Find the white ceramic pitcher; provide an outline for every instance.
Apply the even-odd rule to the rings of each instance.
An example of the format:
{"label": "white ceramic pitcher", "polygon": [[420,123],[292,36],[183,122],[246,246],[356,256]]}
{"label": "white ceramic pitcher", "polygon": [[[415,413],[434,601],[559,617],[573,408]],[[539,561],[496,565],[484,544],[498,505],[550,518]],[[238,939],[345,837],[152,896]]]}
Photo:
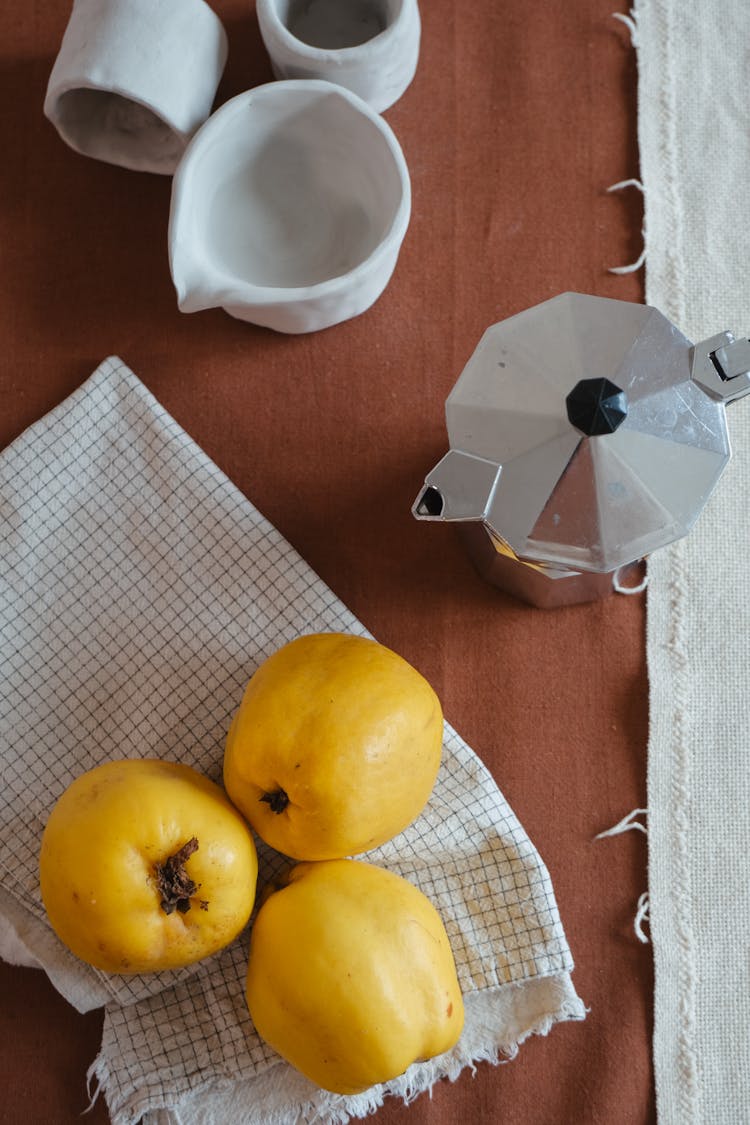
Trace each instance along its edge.
{"label": "white ceramic pitcher", "polygon": [[402,151],[390,127],[363,101],[348,90],[324,81],[277,81],[250,90],[225,103],[196,134],[174,176],[169,231],[170,264],[180,310],[189,313],[220,306],[233,316],[289,334],[318,330],[363,313],[380,296],[391,278],[410,217],[410,181]]}

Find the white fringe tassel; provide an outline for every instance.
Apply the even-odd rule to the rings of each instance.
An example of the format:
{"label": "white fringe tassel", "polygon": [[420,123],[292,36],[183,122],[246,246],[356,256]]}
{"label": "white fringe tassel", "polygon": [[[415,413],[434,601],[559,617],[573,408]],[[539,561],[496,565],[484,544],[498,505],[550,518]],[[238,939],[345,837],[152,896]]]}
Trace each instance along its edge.
{"label": "white fringe tassel", "polygon": [[626,815],[624,818],[611,828],[601,832],[595,836],[595,839],[599,839],[616,836],[632,830],[640,831],[647,835],[648,831],[647,827],[635,818],[641,815],[647,815],[648,811],[646,808],[636,808]]}
{"label": "white fringe tassel", "polygon": [[[636,261],[628,265],[616,267],[609,267],[608,272],[618,275],[623,275],[635,272],[643,266],[646,260],[646,253],[645,230],[642,228],[643,248],[641,253]],[[643,194],[644,192],[644,187],[641,181],[635,178],[630,178],[617,182],[606,189],[608,193],[622,190],[629,187],[634,187]],[[628,17],[622,17],[624,21]]]}
{"label": "white fringe tassel", "polygon": [[646,250],[645,245],[638,258],[633,262],[628,265],[608,268],[608,272],[617,275],[624,275],[636,272],[643,266],[646,260]]}
{"label": "white fringe tassel", "polygon": [[622,583],[620,576],[622,570],[627,568],[619,567],[615,573],[613,579],[613,589],[616,593],[630,596],[642,593],[648,587],[648,573],[645,571],[643,577],[640,582],[634,585],[627,585]]}
{"label": "white fringe tassel", "polygon": [[636,187],[642,194],[646,193],[644,187],[641,181],[636,178],[629,178],[616,183],[607,188],[607,192],[609,193],[622,190],[628,187]]}
{"label": "white fringe tassel", "polygon": [[650,922],[650,902],[648,892],[644,892],[638,899],[636,915],[634,921],[634,931],[639,941],[645,944],[649,944],[649,938],[643,931],[643,921]]}
{"label": "white fringe tassel", "polygon": [[631,46],[635,48],[638,46],[638,32],[637,13],[632,9],[628,14],[616,12],[612,14],[613,18],[624,24],[628,29],[630,34]]}
{"label": "white fringe tassel", "polygon": [[[632,830],[636,830],[648,835],[648,827],[635,818],[639,816],[647,816],[649,811],[645,808],[635,808],[613,827],[598,834],[594,839],[599,839],[616,836]],[[635,934],[640,942],[648,944],[649,940],[643,930],[643,923],[650,921],[649,908],[649,895],[647,891],[639,896],[633,925]]]}

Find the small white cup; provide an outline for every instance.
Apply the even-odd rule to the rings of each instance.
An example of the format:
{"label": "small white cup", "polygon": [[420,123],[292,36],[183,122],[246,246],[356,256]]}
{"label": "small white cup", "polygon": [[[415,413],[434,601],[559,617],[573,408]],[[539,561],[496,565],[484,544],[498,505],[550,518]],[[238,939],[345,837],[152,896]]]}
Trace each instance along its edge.
{"label": "small white cup", "polygon": [[43,111],[66,143],[79,153],[135,170],[172,174],[193,134],[209,116],[227,57],[227,37],[221,22],[204,0],[76,0],[48,84]]}
{"label": "small white cup", "polygon": [[417,0],[257,0],[256,9],[261,35],[270,58],[274,75],[279,79],[303,78],[323,79],[346,87],[358,95],[379,113],[391,106],[403,93],[413,79],[418,62],[421,26]]}
{"label": "small white cup", "polygon": [[362,313],[381,295],[392,275],[410,217],[411,193],[407,167],[401,148],[388,124],[358,97],[342,87],[316,80],[271,82],[238,95],[220,107],[201,128],[189,146],[173,180],[169,230],[170,266],[180,309],[187,313],[220,306],[234,317],[286,333],[301,333],[325,328]]}

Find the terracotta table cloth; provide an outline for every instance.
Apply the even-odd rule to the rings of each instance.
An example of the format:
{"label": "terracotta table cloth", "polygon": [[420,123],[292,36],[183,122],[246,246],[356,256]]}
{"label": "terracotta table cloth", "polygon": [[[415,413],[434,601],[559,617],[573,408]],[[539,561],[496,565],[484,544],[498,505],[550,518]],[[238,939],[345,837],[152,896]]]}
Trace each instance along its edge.
{"label": "terracotta table cloth", "polygon": [[[170,179],[133,173],[79,156],[66,148],[42,114],[43,91],[69,14],[68,0],[10,0],[1,11],[0,198],[1,447],[73,391],[107,354],[120,354],[175,419],[267,517],[372,633],[413,662],[439,691],[447,718],[486,763],[550,871],[576,967],[573,980],[590,1014],[525,1044],[514,1061],[442,1083],[408,1107],[390,1102],[375,1115],[380,1123],[499,1121],[538,1125],[647,1123],[655,1119],[650,1056],[653,984],[650,949],[632,931],[637,899],[646,888],[646,840],[640,833],[594,840],[631,809],[645,805],[647,708],[643,594],[547,612],[523,606],[478,579],[451,527],[416,524],[409,509],[427,471],[445,450],[444,400],[487,325],[564,290],[642,301],[642,275],[609,271],[639,258],[642,199],[633,187],[611,194],[607,187],[637,175],[636,65],[627,30],[603,0],[455,4],[450,0],[424,2],[421,61],[412,87],[385,115],[403,145],[412,178],[413,214],[396,272],[382,299],[363,316],[321,333],[287,338],[231,319],[219,310],[187,317],[178,312],[165,253]],[[77,1015],[41,972],[0,964],[0,1121],[75,1122],[88,1104],[85,1074],[100,1045],[102,1014]],[[244,0],[215,0],[229,36],[229,59],[218,101],[271,78],[252,5]],[[109,1120],[101,1098],[86,1120]]]}

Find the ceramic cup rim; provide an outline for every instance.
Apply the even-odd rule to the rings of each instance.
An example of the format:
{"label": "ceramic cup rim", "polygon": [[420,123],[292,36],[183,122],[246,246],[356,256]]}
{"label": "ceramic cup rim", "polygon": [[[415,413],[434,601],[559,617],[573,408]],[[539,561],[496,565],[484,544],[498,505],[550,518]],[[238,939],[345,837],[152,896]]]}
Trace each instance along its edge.
{"label": "ceramic cup rim", "polygon": [[69,145],[75,149],[79,147],[72,139],[59,114],[60,103],[67,95],[86,90],[107,95],[111,94],[148,111],[185,144],[190,138],[192,133],[176,126],[161,109],[123,84],[115,81],[95,81],[83,72],[79,78],[74,75],[66,76],[65,80],[55,87],[49,107],[55,114],[54,123]]}
{"label": "ceramic cup rim", "polygon": [[186,184],[202,148],[209,143],[216,130],[255,99],[282,96],[288,93],[299,94],[302,103],[308,102],[311,91],[335,96],[348,102],[353,110],[366,118],[378,130],[385,141],[397,173],[401,191],[398,207],[388,228],[370,253],[355,266],[343,273],[310,285],[290,286],[270,286],[242,279],[242,291],[237,289],[236,280],[217,268],[217,275],[226,277],[226,288],[219,303],[225,306],[235,299],[237,303],[245,303],[250,297],[254,303],[271,307],[297,303],[303,300],[317,301],[351,289],[352,285],[373,271],[380,262],[400,246],[409,224],[411,209],[411,186],[407,163],[399,142],[389,124],[360,97],[348,89],[321,79],[289,79],[269,82],[242,92],[221,105],[199,129],[188,145],[173,176],[168,238],[171,259],[173,255],[174,236],[180,222]]}
{"label": "ceramic cup rim", "polygon": [[327,63],[333,61],[367,61],[373,52],[386,49],[389,41],[399,35],[407,17],[409,7],[413,0],[397,0],[399,8],[395,19],[379,33],[362,43],[346,47],[334,48],[316,47],[296,37],[279,17],[275,0],[256,0],[256,8],[260,20],[267,21],[267,25],[289,51],[301,60],[317,63]]}

